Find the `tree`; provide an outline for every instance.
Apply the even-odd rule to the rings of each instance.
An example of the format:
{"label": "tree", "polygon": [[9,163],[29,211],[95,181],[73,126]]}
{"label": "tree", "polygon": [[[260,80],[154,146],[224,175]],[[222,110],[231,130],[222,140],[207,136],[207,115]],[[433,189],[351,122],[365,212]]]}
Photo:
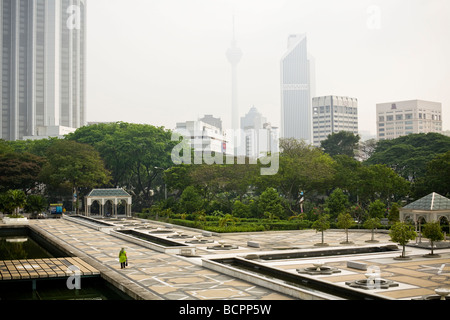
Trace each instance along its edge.
{"label": "tree", "polygon": [[203,202],[201,197],[193,186],[188,186],[183,192],[181,196],[180,202],[180,206],[184,212],[185,212],[189,214],[199,211],[203,206]]}
{"label": "tree", "polygon": [[251,210],[249,205],[243,203],[239,200],[236,200],[233,205],[233,209],[232,212],[233,216],[241,218],[249,218],[251,215]]}
{"label": "tree", "polygon": [[282,200],[279,195],[277,191],[273,188],[268,188],[261,194],[258,205],[260,212],[263,212],[268,218],[272,220],[272,219],[279,218],[283,216],[284,209],[282,205]]}
{"label": "tree", "polygon": [[98,151],[105,163],[105,167],[111,172],[111,182],[114,187],[120,186],[125,188],[133,195],[133,206],[139,210],[145,207],[150,207],[153,202],[154,191],[164,192],[163,181],[160,168],[169,169],[173,164],[170,154],[178,142],[172,141],[172,132],[162,127],[155,127],[151,125],[134,124],[118,122],[116,123],[102,124],[82,127],[72,134],[68,135],[67,139],[91,145]]}
{"label": "tree", "polygon": [[0,201],[0,210],[5,213],[11,214],[13,218],[20,217],[19,210],[25,206],[26,202],[26,194],[21,190],[9,190],[1,196]]}
{"label": "tree", "polygon": [[369,208],[369,217],[372,218],[377,218],[379,219],[384,218],[384,215],[386,211],[386,207],[384,203],[383,202],[379,200],[375,200],[374,202],[370,203]]}
{"label": "tree", "polygon": [[328,230],[330,228],[330,224],[329,220],[330,216],[326,214],[321,214],[316,221],[312,224],[312,228],[317,232],[321,232],[322,234],[322,240],[321,244],[315,244],[318,245],[326,245],[324,242],[324,231]]}
{"label": "tree", "polygon": [[254,183],[258,190],[266,190],[267,188],[276,186],[279,191],[286,199],[287,206],[291,213],[295,214],[299,209],[298,203],[301,197],[300,192],[304,192],[305,198],[309,194],[316,192],[325,192],[328,188],[334,177],[334,162],[332,158],[319,149],[300,141],[292,139],[280,139],[280,148],[282,151],[279,158],[280,166],[278,174],[271,176],[259,176]]}
{"label": "tree", "polygon": [[[45,183],[57,189],[63,187],[65,187],[73,191],[80,200],[79,188],[91,189],[95,187],[107,185],[110,180],[110,173],[105,169],[104,164],[98,152],[91,146],[73,141],[63,140],[57,140],[48,148],[47,161],[41,172],[40,177]],[[76,209],[78,213],[78,205]]]}
{"label": "tree", "polygon": [[176,198],[180,196],[184,189],[193,184],[192,178],[190,177],[190,173],[194,166],[182,164],[180,165],[174,166],[168,169],[164,173],[164,181],[168,190],[169,191],[176,194]]}
{"label": "tree", "polygon": [[394,223],[399,221],[399,207],[398,203],[392,203],[390,210],[389,209],[388,219],[390,223]]}
{"label": "tree", "polygon": [[358,144],[360,140],[360,136],[351,132],[343,131],[329,135],[326,139],[321,142],[321,147],[324,151],[326,153],[333,157],[337,155],[346,155],[350,157],[354,157],[358,148]]}
{"label": "tree", "polygon": [[435,133],[412,134],[389,140],[382,140],[378,142],[375,152],[372,155],[365,163],[370,165],[377,164],[384,164],[396,171],[400,176],[414,183],[419,178],[424,176],[426,171],[426,165],[438,155],[446,153],[450,148],[450,138],[441,134]]}
{"label": "tree", "polygon": [[424,225],[423,230],[422,228],[423,236],[426,238],[430,240],[431,250],[431,256],[434,256],[434,242],[444,240],[444,235],[439,221],[434,221],[436,222],[430,222]]}
{"label": "tree", "polygon": [[29,195],[27,198],[25,207],[23,208],[29,213],[30,213],[35,216],[40,213],[44,211],[47,208],[48,204],[45,198],[39,195]]}
{"label": "tree", "polygon": [[375,218],[370,218],[365,221],[363,226],[367,229],[371,229],[371,240],[365,241],[368,242],[378,242],[378,241],[374,239],[374,230],[380,226],[381,226],[379,218],[373,217]]}
{"label": "tree", "polygon": [[39,183],[39,175],[45,162],[45,158],[28,153],[9,152],[9,153],[0,154],[0,192],[5,192],[11,189],[13,190],[20,189],[26,193],[37,186]]}
{"label": "tree", "polygon": [[405,254],[405,247],[408,242],[415,239],[417,235],[415,231],[414,230],[413,226],[404,222],[397,222],[392,226],[389,234],[391,238],[392,241],[398,243],[403,246],[402,254],[399,258],[407,258]]}
{"label": "tree", "polygon": [[345,229],[346,235],[346,242],[344,243],[350,243],[348,239],[348,230],[354,223],[354,221],[352,217],[349,213],[340,213],[338,217],[337,224],[338,227],[342,229]]}
{"label": "tree", "polygon": [[342,213],[346,210],[349,204],[348,200],[348,196],[344,194],[344,193],[340,188],[336,188],[326,200],[325,203],[325,207],[328,208],[331,216],[331,218],[336,218]]}
{"label": "tree", "polygon": [[434,192],[438,193],[446,197],[450,196],[450,179],[447,178],[450,176],[450,151],[446,152],[446,153],[437,155],[431,161],[427,163],[426,167],[426,171],[424,176],[418,179],[415,185],[415,196],[419,198]]}

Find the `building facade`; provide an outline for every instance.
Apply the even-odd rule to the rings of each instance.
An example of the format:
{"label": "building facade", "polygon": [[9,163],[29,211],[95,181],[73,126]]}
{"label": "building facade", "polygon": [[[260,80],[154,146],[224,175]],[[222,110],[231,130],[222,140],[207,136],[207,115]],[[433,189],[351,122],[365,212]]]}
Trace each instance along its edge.
{"label": "building facade", "polygon": [[328,135],[342,131],[351,132],[358,135],[358,101],[356,98],[336,96],[325,96],[323,97],[316,97],[312,99],[313,119],[313,144],[318,147],[319,147],[322,141],[328,138]]}
{"label": "building facade", "polygon": [[253,106],[244,117],[241,117],[241,129],[244,136],[243,145],[244,143],[244,148],[240,149],[245,153],[243,155],[252,159],[257,159],[265,156],[269,153],[274,153],[279,152],[279,131],[277,127],[273,127],[271,124],[267,122],[267,118],[262,116],[262,114]]}
{"label": "building facade", "polygon": [[300,140],[304,140],[308,143],[312,143],[312,121],[311,98],[315,95],[314,76],[314,61],[312,57],[308,55],[307,46],[307,38],[305,34],[299,34],[297,35],[291,35],[288,40],[288,50],[282,58],[281,63],[281,136],[284,138],[294,138]]}
{"label": "building facade", "polygon": [[0,40],[2,44],[0,71],[1,88],[0,95],[1,106],[0,121],[0,138],[6,140],[17,140],[37,136],[42,132],[64,132],[84,126],[86,121],[86,0],[0,0]]}
{"label": "building facade", "polygon": [[420,100],[410,100],[408,101],[402,101],[377,104],[377,138],[380,140],[388,140],[411,134],[437,132],[442,133],[442,103]]}
{"label": "building facade", "polygon": [[191,147],[194,151],[199,153],[210,152],[226,154],[231,153],[232,155],[234,151],[230,142],[224,134],[222,129],[211,124],[200,120],[196,121],[189,121],[177,123],[174,131],[180,134],[189,142]]}

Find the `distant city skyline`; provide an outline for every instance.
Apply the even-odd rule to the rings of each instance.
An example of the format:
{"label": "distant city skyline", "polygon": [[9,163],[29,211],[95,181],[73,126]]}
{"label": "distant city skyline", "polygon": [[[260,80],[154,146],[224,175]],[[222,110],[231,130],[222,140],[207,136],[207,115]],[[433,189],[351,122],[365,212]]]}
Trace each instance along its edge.
{"label": "distant city skyline", "polygon": [[253,105],[275,126],[280,126],[280,60],[286,49],[286,39],[291,34],[305,33],[308,37],[308,49],[315,58],[317,85],[316,96],[349,96],[357,98],[359,103],[359,128],[376,135],[376,105],[387,101],[426,100],[442,103],[443,130],[450,130],[450,93],[447,88],[450,81],[450,22],[447,15],[450,10],[450,2],[445,0],[426,1],[416,0],[389,1],[385,0],[299,1],[290,0],[230,1],[183,0],[157,1],[133,0],[125,5],[119,0],[97,0],[89,2],[88,27],[88,121],[121,121],[150,124],[173,129],[177,123],[209,114],[222,118],[225,127],[231,127],[231,94],[230,65],[224,54],[229,46],[233,28],[232,17],[236,18],[236,38],[244,54],[239,66],[239,117],[243,117]]}

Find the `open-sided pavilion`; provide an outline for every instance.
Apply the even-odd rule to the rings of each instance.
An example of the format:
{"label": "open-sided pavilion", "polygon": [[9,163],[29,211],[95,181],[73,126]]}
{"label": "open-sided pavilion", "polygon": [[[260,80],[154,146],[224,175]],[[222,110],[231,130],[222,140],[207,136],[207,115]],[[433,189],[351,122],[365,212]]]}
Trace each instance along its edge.
{"label": "open-sided pavilion", "polygon": [[411,203],[400,209],[400,221],[404,222],[407,221],[412,221],[416,225],[425,223],[438,221],[442,223],[446,220],[447,224],[450,220],[450,199],[447,198],[434,192],[416,201]]}
{"label": "open-sided pavilion", "polygon": [[[116,217],[118,216],[118,206],[123,202],[125,209],[125,214],[127,217],[131,217],[131,212],[132,198],[130,194],[126,192],[123,188],[112,188],[110,189],[95,189],[90,192],[85,198],[86,204],[85,206],[86,210],[86,216],[91,216],[91,210],[92,206],[96,201],[99,205],[99,216],[105,217],[108,213]],[[109,201],[111,205],[112,211],[107,213],[105,209]]]}

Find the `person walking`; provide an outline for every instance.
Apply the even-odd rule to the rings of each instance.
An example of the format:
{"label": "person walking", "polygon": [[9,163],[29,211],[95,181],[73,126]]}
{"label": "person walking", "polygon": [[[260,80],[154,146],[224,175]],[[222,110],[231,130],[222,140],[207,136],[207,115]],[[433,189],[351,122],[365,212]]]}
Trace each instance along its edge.
{"label": "person walking", "polygon": [[119,253],[119,261],[121,265],[121,269],[124,269],[126,267],[127,263],[127,256],[126,252],[124,248],[122,248]]}

